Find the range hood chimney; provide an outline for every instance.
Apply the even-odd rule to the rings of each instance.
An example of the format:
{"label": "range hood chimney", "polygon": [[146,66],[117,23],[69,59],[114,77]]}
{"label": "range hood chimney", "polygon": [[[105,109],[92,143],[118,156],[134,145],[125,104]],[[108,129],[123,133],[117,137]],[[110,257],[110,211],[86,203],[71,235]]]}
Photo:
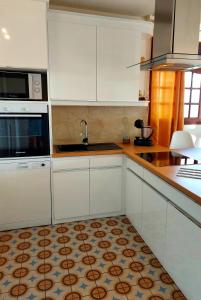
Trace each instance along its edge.
{"label": "range hood chimney", "polygon": [[153,58],[147,61],[140,63],[141,70],[163,70],[176,71],[178,70],[183,71],[192,70],[197,68],[201,68],[201,55],[198,55],[199,37],[200,24],[201,0],[155,0],[155,20],[154,25],[153,48]]}

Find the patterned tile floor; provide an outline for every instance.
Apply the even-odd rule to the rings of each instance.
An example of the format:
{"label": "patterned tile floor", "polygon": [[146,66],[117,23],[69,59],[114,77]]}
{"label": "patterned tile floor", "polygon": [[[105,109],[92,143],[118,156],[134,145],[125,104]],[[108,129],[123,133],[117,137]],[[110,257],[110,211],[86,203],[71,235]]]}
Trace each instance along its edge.
{"label": "patterned tile floor", "polygon": [[78,222],[67,223],[54,226],[37,227],[4,232],[0,232],[0,300],[15,299],[40,300],[44,299],[87,300],[91,299],[124,300],[182,300],[186,299],[163,268],[125,216],[117,216],[119,217],[97,219]]}

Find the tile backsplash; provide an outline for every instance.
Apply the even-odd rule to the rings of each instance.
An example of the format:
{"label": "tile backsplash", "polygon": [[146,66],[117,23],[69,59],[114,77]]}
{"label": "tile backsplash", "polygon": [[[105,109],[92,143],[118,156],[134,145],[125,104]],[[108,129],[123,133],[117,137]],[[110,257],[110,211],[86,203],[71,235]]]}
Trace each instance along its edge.
{"label": "tile backsplash", "polygon": [[143,119],[146,124],[147,120],[148,112],[148,107],[104,107],[76,106],[55,106],[52,108],[53,134],[53,144],[80,143],[82,140],[80,122],[84,118],[88,123],[88,135],[90,143],[99,142],[121,142],[124,135],[128,135],[132,141],[136,135],[139,135],[139,130],[134,127],[134,120],[139,119],[137,118]]}

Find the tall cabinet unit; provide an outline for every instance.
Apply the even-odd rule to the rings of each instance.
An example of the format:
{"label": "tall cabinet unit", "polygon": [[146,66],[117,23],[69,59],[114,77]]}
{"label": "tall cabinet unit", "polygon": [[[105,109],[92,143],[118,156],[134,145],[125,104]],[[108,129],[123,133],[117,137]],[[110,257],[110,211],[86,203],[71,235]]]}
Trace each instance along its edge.
{"label": "tall cabinet unit", "polygon": [[15,1],[11,0],[0,0],[0,5],[0,67],[5,68],[13,68],[36,69],[47,69],[47,18],[46,14],[47,8],[47,2],[42,0],[41,1],[29,0],[19,0]]}

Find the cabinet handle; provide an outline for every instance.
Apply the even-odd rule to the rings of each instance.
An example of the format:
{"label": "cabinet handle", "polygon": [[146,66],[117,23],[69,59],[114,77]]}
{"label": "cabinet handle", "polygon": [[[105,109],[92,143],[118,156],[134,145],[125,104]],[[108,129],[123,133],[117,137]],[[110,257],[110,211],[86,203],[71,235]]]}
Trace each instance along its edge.
{"label": "cabinet handle", "polygon": [[127,168],[128,172],[129,171],[140,179],[144,182],[146,182],[142,180],[144,179],[141,177],[139,176],[141,175],[139,175],[132,170],[133,169]]}
{"label": "cabinet handle", "polygon": [[118,166],[104,166],[94,167],[90,167],[90,170],[99,170],[104,169],[102,170],[107,169],[105,170],[110,169],[120,168],[123,166],[120,165]]}
{"label": "cabinet handle", "polygon": [[178,206],[173,202],[165,196],[155,188],[147,182],[146,181],[142,181],[149,186],[159,194],[165,199],[166,199],[167,203],[168,203],[174,207],[187,218],[193,223],[200,228],[201,228],[201,223],[195,219],[195,218],[190,215],[185,211]]}
{"label": "cabinet handle", "polygon": [[80,171],[89,170],[89,168],[75,168],[71,169],[64,169],[54,170],[53,168],[53,173],[66,173],[76,171]]}
{"label": "cabinet handle", "polygon": [[183,210],[170,200],[168,200],[169,204],[171,205],[182,214],[193,223],[200,228],[201,228],[201,223],[187,213]]}

